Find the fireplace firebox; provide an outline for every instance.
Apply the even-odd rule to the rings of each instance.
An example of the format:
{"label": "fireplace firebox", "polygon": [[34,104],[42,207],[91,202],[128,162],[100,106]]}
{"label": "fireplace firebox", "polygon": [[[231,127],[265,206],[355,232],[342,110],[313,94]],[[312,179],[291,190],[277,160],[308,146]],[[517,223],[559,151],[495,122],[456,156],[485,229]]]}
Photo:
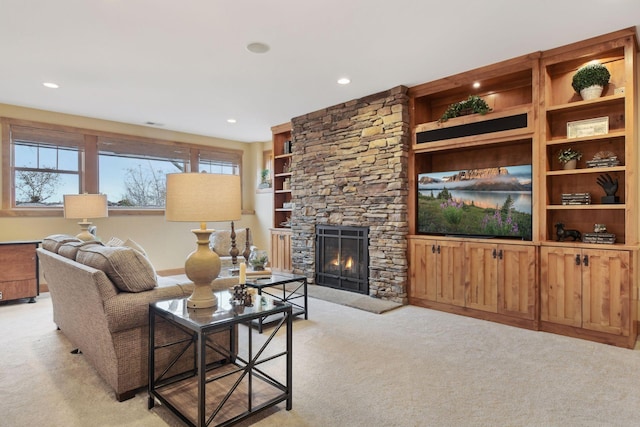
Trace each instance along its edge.
{"label": "fireplace firebox", "polygon": [[365,294],[369,293],[368,273],[369,268],[368,245],[369,247],[368,227],[360,227],[316,225],[316,284],[348,291]]}

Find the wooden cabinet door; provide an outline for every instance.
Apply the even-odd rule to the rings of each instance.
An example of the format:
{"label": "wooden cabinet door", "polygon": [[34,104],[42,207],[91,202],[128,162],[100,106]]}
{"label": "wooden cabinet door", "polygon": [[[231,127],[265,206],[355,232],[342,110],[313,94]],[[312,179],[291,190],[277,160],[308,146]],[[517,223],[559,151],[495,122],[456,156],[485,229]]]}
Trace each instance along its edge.
{"label": "wooden cabinet door", "polygon": [[467,307],[480,310],[497,313],[498,262],[497,253],[497,245],[484,243],[467,242],[465,245],[465,302]]}
{"label": "wooden cabinet door", "polygon": [[628,336],[630,332],[631,307],[630,272],[630,255],[628,251],[605,250],[583,250],[582,258],[583,280],[583,328],[624,336]]}
{"label": "wooden cabinet door", "polygon": [[410,267],[410,297],[432,301],[437,301],[437,256],[436,249],[438,242],[434,240],[410,239],[409,245]]}
{"label": "wooden cabinet door", "polygon": [[291,232],[286,230],[272,230],[271,235],[271,269],[275,272],[292,272],[291,247]]}
{"label": "wooden cabinet door", "polygon": [[582,281],[581,250],[569,248],[542,246],[540,251],[541,257],[541,320],[566,325],[581,327],[582,323]]}
{"label": "wooden cabinet door", "polygon": [[464,246],[463,242],[453,241],[438,241],[437,245],[434,249],[438,259],[436,272],[437,276],[437,301],[460,306],[465,306],[464,283]]}
{"label": "wooden cabinet door", "polygon": [[497,251],[498,259],[498,313],[533,320],[536,314],[536,282],[536,250],[535,246],[515,245],[498,245]]}
{"label": "wooden cabinet door", "polygon": [[37,296],[39,291],[38,286],[36,249],[38,245],[34,243],[8,243],[0,245],[0,300],[5,301],[23,298],[32,298]]}

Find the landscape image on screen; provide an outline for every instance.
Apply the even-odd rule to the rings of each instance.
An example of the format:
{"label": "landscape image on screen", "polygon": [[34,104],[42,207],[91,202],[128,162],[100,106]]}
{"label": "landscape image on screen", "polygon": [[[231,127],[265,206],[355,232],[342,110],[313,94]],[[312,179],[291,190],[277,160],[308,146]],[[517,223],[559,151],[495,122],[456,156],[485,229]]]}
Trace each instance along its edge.
{"label": "landscape image on screen", "polygon": [[457,235],[488,238],[495,237],[531,240],[532,230],[532,165],[519,165],[432,173],[423,173],[418,175],[418,232],[423,234],[446,235]]}

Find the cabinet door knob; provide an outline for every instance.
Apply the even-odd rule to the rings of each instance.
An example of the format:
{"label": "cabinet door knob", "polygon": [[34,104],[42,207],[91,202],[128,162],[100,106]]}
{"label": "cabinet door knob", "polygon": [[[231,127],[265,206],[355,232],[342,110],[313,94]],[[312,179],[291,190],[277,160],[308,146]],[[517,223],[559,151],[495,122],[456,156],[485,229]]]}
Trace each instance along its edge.
{"label": "cabinet door knob", "polygon": [[575,265],[579,266],[580,265],[581,265],[580,255],[578,254],[576,254],[575,263]]}
{"label": "cabinet door knob", "polygon": [[496,249],[493,249],[492,254],[492,256],[495,260],[497,256],[497,252]]}
{"label": "cabinet door knob", "polygon": [[503,250],[501,250],[503,249],[499,250],[498,255],[498,257],[501,261],[503,258]]}
{"label": "cabinet door knob", "polygon": [[439,255],[441,251],[439,250],[441,249],[439,244],[437,248],[437,252]]}
{"label": "cabinet door knob", "polygon": [[432,253],[435,253],[436,252],[435,245],[432,245]]}
{"label": "cabinet door knob", "polygon": [[583,262],[584,266],[588,266],[589,264],[589,260],[588,255],[584,255]]}

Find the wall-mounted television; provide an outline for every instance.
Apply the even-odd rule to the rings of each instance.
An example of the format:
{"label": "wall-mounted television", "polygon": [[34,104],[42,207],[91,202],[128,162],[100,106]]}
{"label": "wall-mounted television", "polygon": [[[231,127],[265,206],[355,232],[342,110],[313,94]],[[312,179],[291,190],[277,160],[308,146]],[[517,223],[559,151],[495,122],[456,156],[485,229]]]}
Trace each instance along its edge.
{"label": "wall-mounted television", "polygon": [[460,236],[483,238],[504,238],[526,240],[532,240],[532,165],[516,165],[418,174],[417,226],[419,234]]}

